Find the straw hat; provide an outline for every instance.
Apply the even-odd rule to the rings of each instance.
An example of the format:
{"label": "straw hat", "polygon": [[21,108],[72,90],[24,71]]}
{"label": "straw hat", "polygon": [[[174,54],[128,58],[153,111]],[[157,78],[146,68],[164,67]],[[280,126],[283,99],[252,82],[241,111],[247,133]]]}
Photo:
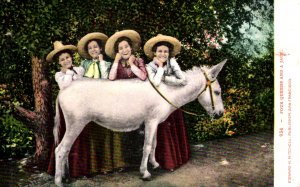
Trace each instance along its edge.
{"label": "straw hat", "polygon": [[94,33],[90,33],[86,35],[80,39],[77,46],[78,48],[78,53],[83,57],[87,59],[92,59],[92,58],[88,53],[88,51],[86,51],[85,47],[90,40],[92,40],[97,39],[102,41],[103,47],[103,49],[108,38],[108,36],[102,33],[98,32],[92,32]]}
{"label": "straw hat", "polygon": [[133,30],[124,30],[122,31],[117,32],[110,37],[107,41],[106,45],[105,46],[105,50],[106,54],[112,58],[114,58],[116,54],[115,51],[114,47],[117,40],[121,37],[128,37],[132,42],[132,46],[133,52],[137,51],[140,47],[141,43],[141,39],[140,34]]}
{"label": "straw hat", "polygon": [[174,48],[173,49],[172,54],[171,52],[170,56],[173,57],[180,53],[181,48],[181,44],[179,40],[173,37],[160,34],[158,34],[158,35],[150,39],[145,43],[144,48],[144,52],[149,58],[153,58],[154,56],[154,51],[153,53],[152,49],[156,43],[161,42],[167,42],[173,45]]}
{"label": "straw hat", "polygon": [[70,50],[75,52],[77,49],[77,47],[73,45],[63,45],[61,41],[56,41],[52,44],[54,45],[54,50],[49,53],[46,58],[46,59],[48,62],[52,62],[53,61],[53,57],[58,53],[64,50]]}

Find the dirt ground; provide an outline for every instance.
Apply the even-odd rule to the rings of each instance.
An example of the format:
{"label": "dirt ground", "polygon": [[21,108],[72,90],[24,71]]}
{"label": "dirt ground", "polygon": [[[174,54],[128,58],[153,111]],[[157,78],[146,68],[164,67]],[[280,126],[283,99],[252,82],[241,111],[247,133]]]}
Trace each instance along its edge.
{"label": "dirt ground", "polygon": [[[262,132],[249,135],[214,140],[195,145],[191,145],[192,152],[192,156],[189,162],[173,172],[161,169],[156,171],[149,170],[153,177],[151,181],[144,181],[140,179],[139,168],[137,166],[119,173],[113,173],[105,175],[97,175],[91,178],[84,178],[72,179],[64,184],[68,187],[87,187],[92,186],[115,187],[113,186],[136,187],[142,186],[149,187],[155,187],[159,186],[168,187],[180,187],[184,186],[189,187],[255,187],[264,187],[273,186],[274,169],[273,168],[274,157],[273,152],[273,132]],[[54,187],[54,178],[46,173],[37,171],[29,171],[18,172],[5,170],[6,172],[0,171],[0,186],[19,186]],[[22,160],[15,163],[16,166],[20,164]],[[3,166],[3,160],[0,164]]]}

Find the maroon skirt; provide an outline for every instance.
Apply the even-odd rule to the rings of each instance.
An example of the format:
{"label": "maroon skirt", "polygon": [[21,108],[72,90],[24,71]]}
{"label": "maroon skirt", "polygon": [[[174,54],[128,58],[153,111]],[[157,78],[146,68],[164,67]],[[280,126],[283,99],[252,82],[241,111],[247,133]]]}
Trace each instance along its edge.
{"label": "maroon skirt", "polygon": [[[72,147],[69,154],[69,173],[71,177],[73,177],[86,176],[90,174],[90,166],[89,162],[90,154],[89,148],[88,131],[87,126],[86,126],[81,133],[77,138]],[[47,172],[52,175],[56,174],[55,173],[55,147],[54,143],[53,143]],[[59,142],[61,141],[65,133],[65,124],[62,112],[60,108],[59,107],[60,117],[60,125],[59,130],[60,134],[59,138]]]}
{"label": "maroon skirt", "polygon": [[183,114],[181,110],[175,110],[163,123],[159,124],[157,132],[157,145],[156,149],[155,154],[156,159],[162,168],[167,169],[174,169],[184,164],[189,160],[190,156],[190,146],[188,140],[187,132],[186,127],[184,121]]}

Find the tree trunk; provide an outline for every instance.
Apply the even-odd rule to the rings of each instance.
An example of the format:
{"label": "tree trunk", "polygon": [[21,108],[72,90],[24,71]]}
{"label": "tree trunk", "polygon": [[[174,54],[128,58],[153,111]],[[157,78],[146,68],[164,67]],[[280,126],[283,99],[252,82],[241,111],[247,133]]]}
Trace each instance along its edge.
{"label": "tree trunk", "polygon": [[52,93],[51,86],[48,73],[49,71],[47,63],[37,57],[32,57],[32,76],[34,93],[35,103],[35,111],[33,112],[25,109],[21,107],[16,107],[19,116],[22,116],[23,119],[30,122],[28,127],[32,129],[34,133],[35,137],[36,144],[35,158],[35,163],[43,170],[47,168],[48,161],[49,159],[49,155],[53,141],[53,137],[52,132],[54,121],[54,114],[52,104]]}
{"label": "tree trunk", "polygon": [[36,149],[35,156],[37,163],[42,164],[39,166],[47,166],[47,163],[53,140],[52,132],[54,121],[54,116],[52,104],[52,93],[51,86],[49,78],[49,71],[48,64],[42,60],[36,57],[32,57],[32,72],[33,84],[35,103],[35,113],[38,115],[35,121],[36,129],[34,132],[36,141]]}

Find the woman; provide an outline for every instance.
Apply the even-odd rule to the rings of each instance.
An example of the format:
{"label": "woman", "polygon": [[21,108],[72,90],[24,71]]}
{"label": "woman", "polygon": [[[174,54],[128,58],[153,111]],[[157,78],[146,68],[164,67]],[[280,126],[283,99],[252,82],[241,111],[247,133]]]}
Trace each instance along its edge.
{"label": "woman", "polygon": [[[73,45],[63,45],[61,42],[57,41],[54,44],[54,50],[49,53],[45,59],[49,62],[56,61],[60,64],[61,70],[55,74],[55,79],[60,89],[64,89],[70,85],[74,80],[81,79],[84,73],[84,69],[81,67],[77,67],[73,66],[73,57],[72,59],[73,53],[78,49]],[[87,140],[88,136],[86,129],[84,129],[78,138],[77,138],[72,147],[69,156],[69,172],[72,177],[77,177],[90,174],[89,171],[89,163],[88,165],[89,157],[89,152],[88,147],[89,145]],[[53,147],[51,152],[50,159],[47,172],[50,174],[54,175],[55,171],[55,146],[53,143]],[[60,130],[59,128],[60,133],[59,142],[62,139],[65,131],[65,125],[63,117],[62,119],[59,119],[61,123]],[[63,116],[60,107],[59,108],[60,116]]]}
{"label": "woman", "polygon": [[105,34],[98,32],[94,32],[86,35],[79,40],[78,45],[78,51],[81,57],[85,58],[86,59],[81,62],[81,66],[85,69],[85,73],[84,76],[90,78],[98,78],[107,79],[111,63],[104,60],[104,54],[103,56],[104,47],[105,43],[108,38]]}
{"label": "woman", "polygon": [[[88,126],[90,137],[90,141],[91,169],[91,173],[100,172],[104,174],[115,170],[122,171],[125,166],[124,158],[122,154],[121,139],[121,133],[112,131],[98,125],[93,122],[91,122]],[[104,46],[108,38],[106,35],[98,32],[93,32],[95,33],[90,33],[81,38],[78,44],[78,51],[81,56],[86,59],[81,62],[81,66],[86,70],[84,76],[90,78],[98,79],[99,78],[103,79],[107,79],[109,74],[111,63],[104,60],[103,54],[104,50]],[[87,100],[87,104],[92,101]]]}
{"label": "woman", "polygon": [[117,32],[109,38],[106,44],[105,49],[106,54],[111,57],[114,61],[109,74],[109,79],[112,80],[121,79],[138,78],[142,80],[146,80],[147,75],[144,62],[142,58],[137,58],[132,54],[140,48],[141,40],[140,35],[136,31],[132,30],[122,30],[124,31]]}
{"label": "woman", "polygon": [[[142,58],[135,57],[133,53],[140,49],[141,40],[140,36],[136,31],[132,30],[122,30],[124,31],[117,32],[108,39],[105,47],[105,51],[107,55],[111,57],[114,61],[109,74],[109,80],[126,79],[137,78],[141,80],[145,80],[147,78],[147,74],[144,62]],[[123,143],[122,145],[123,149],[126,148],[123,152],[127,164],[133,166],[137,166],[140,161],[140,149],[142,149],[140,142],[143,137],[138,133],[139,129],[131,132],[123,133],[122,137]]]}
{"label": "woman", "polygon": [[[181,44],[176,38],[159,34],[146,42],[144,46],[144,52],[149,58],[153,59],[146,67],[148,74],[149,79],[156,87],[163,83],[174,86],[183,86],[187,83],[183,73],[174,57],[180,52],[181,48]],[[190,147],[188,141],[187,132],[183,118],[183,114],[180,110],[176,110],[162,123],[158,126],[157,135],[157,145],[155,153],[155,158],[162,168],[167,169],[172,171],[185,163],[189,160],[190,156]]]}
{"label": "woman", "polygon": [[47,55],[46,59],[49,63],[53,61],[53,59],[59,63],[61,67],[61,70],[55,74],[55,79],[60,89],[63,89],[70,85],[73,80],[81,79],[85,70],[81,67],[74,67],[73,64],[73,53],[78,49],[73,45],[64,45],[59,41],[55,41],[54,44],[54,50]]}

